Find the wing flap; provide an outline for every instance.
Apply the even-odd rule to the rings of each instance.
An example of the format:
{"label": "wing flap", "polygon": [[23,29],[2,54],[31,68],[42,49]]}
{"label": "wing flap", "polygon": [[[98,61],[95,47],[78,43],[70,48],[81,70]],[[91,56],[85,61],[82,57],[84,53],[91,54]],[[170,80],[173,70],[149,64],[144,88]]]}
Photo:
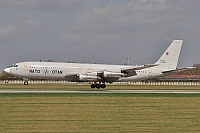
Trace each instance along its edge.
{"label": "wing flap", "polygon": [[105,81],[109,83],[112,83],[118,80],[120,78],[118,77],[107,77],[109,78],[104,78]]}
{"label": "wing flap", "polygon": [[73,82],[78,81],[78,74],[76,73],[70,73],[72,74],[67,74],[65,77],[66,80],[69,81]]}
{"label": "wing flap", "polygon": [[133,67],[125,68],[120,71],[125,74],[126,74],[127,77],[133,76],[137,75],[136,70],[139,70],[148,68],[157,66],[160,64],[147,64],[145,65]]}

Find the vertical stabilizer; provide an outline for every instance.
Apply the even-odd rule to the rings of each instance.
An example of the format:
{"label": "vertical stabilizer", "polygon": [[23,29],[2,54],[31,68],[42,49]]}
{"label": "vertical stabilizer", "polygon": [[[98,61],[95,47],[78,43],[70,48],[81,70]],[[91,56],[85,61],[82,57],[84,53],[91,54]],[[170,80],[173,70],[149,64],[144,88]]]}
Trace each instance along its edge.
{"label": "vertical stabilizer", "polygon": [[156,63],[156,64],[160,64],[159,66],[165,69],[176,69],[177,67],[178,62],[181,49],[183,41],[184,40],[174,40],[168,48],[163,54],[160,58]]}

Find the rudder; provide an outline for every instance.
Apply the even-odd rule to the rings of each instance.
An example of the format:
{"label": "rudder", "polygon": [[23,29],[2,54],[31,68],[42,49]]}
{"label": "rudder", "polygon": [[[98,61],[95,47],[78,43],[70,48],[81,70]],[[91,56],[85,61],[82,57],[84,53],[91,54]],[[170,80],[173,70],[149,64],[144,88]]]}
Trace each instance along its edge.
{"label": "rudder", "polygon": [[184,40],[174,40],[171,44],[167,49],[156,63],[156,64],[160,64],[158,65],[165,69],[176,69],[177,67],[178,62],[181,49],[183,41]]}

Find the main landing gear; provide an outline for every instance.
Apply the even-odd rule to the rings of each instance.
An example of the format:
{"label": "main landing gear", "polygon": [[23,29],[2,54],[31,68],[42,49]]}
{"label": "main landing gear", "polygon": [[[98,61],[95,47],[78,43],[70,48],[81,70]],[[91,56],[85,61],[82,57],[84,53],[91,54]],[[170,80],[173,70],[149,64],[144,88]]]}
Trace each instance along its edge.
{"label": "main landing gear", "polygon": [[90,84],[92,85],[89,87],[94,88],[100,89],[101,88],[106,88],[106,84],[102,83],[104,84],[97,83],[93,83],[95,84]]}

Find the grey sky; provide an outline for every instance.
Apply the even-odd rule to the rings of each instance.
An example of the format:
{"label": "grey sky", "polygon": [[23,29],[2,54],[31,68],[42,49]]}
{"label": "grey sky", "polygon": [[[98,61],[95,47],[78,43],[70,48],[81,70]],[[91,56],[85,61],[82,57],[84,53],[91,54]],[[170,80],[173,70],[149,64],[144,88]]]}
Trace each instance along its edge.
{"label": "grey sky", "polygon": [[195,63],[200,63],[200,0],[0,0],[0,72],[4,68],[16,62],[25,61],[35,61],[52,59],[56,61],[66,62],[71,61],[77,62],[94,63],[123,64],[127,62],[125,57],[131,57],[130,64],[137,65],[156,62],[171,42],[164,39],[183,39],[184,41],[179,63],[179,67],[191,66]]}

